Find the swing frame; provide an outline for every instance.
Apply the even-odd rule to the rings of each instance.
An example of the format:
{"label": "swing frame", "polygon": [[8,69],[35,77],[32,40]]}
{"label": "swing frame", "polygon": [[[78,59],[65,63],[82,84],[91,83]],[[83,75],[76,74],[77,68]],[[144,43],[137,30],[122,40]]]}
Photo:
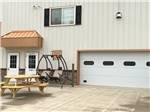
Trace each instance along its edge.
{"label": "swing frame", "polygon": [[[70,80],[69,79],[68,75],[69,77],[68,67],[66,62],[64,58],[61,54],[54,54],[54,56],[52,52],[52,55],[42,55],[38,62],[38,64],[36,70],[36,74],[39,75],[40,75],[40,81],[42,82],[46,82],[54,79],[55,81],[58,80],[61,85],[61,88],[64,86],[62,85],[66,83],[66,80]],[[46,70],[43,71],[49,71],[49,73],[46,73],[46,74],[48,78],[48,80],[46,77],[42,77],[42,75],[39,71],[41,70],[39,68],[41,61],[44,59],[46,63]],[[58,69],[57,70],[53,68],[53,66],[50,58],[54,59],[52,60],[57,60],[58,65]],[[55,77],[53,76],[56,70],[57,72],[58,70],[62,70],[62,74],[59,74],[59,77]],[[62,64],[62,67],[59,65]]]}

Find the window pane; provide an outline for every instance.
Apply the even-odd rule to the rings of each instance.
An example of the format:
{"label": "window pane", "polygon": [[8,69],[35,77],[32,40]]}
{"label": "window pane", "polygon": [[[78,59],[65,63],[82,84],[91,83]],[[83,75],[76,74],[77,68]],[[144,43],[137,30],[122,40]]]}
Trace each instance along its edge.
{"label": "window pane", "polygon": [[51,9],[51,25],[54,25],[61,24],[61,23],[62,9],[60,8],[56,9]]}
{"label": "window pane", "polygon": [[62,24],[74,24],[74,8],[64,8],[63,11],[62,20]]}
{"label": "window pane", "polygon": [[115,64],[114,63],[113,61],[105,61],[104,60],[103,65],[107,66],[111,66]]}
{"label": "window pane", "polygon": [[10,58],[10,68],[16,68],[17,64],[16,66],[17,62],[17,56],[15,55],[11,55]]}
{"label": "window pane", "polygon": [[34,55],[30,55],[29,58],[29,68],[35,68],[36,64],[35,66],[36,62],[36,56]]}
{"label": "window pane", "polygon": [[150,66],[150,61],[146,62],[146,65],[149,66]]}
{"label": "window pane", "polygon": [[126,66],[135,66],[137,64],[133,61],[125,61],[124,64]]}
{"label": "window pane", "polygon": [[94,61],[84,61],[84,65],[94,65]]}

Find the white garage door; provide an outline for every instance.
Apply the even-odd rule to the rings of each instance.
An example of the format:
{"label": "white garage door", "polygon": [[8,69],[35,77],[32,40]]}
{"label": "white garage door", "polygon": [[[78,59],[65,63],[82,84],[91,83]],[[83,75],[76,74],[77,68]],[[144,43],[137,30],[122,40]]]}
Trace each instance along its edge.
{"label": "white garage door", "polygon": [[80,55],[80,82],[81,84],[98,85],[112,86],[129,87],[148,88],[150,88],[150,82],[149,84],[150,78],[150,53],[146,52],[121,52],[86,52],[81,52]]}

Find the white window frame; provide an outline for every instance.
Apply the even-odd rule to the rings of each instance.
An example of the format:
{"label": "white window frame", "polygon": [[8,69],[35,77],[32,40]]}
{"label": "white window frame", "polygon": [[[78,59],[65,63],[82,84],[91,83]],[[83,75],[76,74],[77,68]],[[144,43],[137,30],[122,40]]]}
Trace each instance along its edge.
{"label": "white window frame", "polygon": [[[58,7],[50,8],[50,26],[70,26],[75,25],[76,21],[76,6],[66,6],[68,7],[65,6],[63,7]],[[52,25],[51,22],[51,14],[52,16],[51,11],[53,9],[62,9],[62,16],[63,14],[63,9],[65,9],[66,8],[73,8],[74,10],[74,23],[72,24],[64,24],[60,23],[62,24],[58,24]],[[62,19],[61,17],[61,23],[62,21],[63,17]]]}

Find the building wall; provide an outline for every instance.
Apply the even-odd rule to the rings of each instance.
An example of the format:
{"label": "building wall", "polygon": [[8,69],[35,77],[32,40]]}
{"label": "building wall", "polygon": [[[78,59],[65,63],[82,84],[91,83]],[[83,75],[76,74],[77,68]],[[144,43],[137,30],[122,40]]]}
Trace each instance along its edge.
{"label": "building wall", "polygon": [[[2,48],[0,47],[0,82],[2,79],[1,75],[2,73],[2,69],[1,71],[2,65]],[[1,28],[2,24],[2,3],[0,3],[0,35],[1,37],[1,32],[2,26]],[[1,47],[1,39],[0,41],[0,45]]]}
{"label": "building wall", "polygon": [[[120,21],[115,18],[115,13],[118,9],[118,2],[111,0],[106,0],[110,2],[106,2],[91,2],[79,2],[75,0],[72,2],[37,2],[42,8],[35,9],[32,6],[37,3],[33,2],[3,2],[3,16],[2,35],[13,30],[36,30],[43,36],[44,40],[43,48],[38,51],[42,54],[50,53],[51,50],[58,49],[62,49],[65,58],[70,68],[71,68],[71,63],[75,63],[76,67],[76,51],[79,49],[137,49],[149,49],[148,25],[148,10],[149,4],[146,2],[141,0],[129,2],[128,1],[124,2],[119,2],[120,6],[119,5],[120,9],[123,13],[123,17]],[[44,8],[53,7],[76,5],[81,3],[82,7],[82,25],[74,26],[49,27],[44,27],[43,22],[44,24]],[[14,49],[3,49],[3,63],[2,67],[6,69],[6,62],[7,58],[6,56],[7,52],[14,52]],[[21,56],[20,68],[24,68],[24,51],[21,50],[22,58]]]}
{"label": "building wall", "polygon": [[[0,47],[0,69],[2,66],[2,51],[1,53],[2,48]],[[0,22],[0,37],[1,35],[1,20]],[[1,47],[1,39],[0,41],[0,45]]]}
{"label": "building wall", "polygon": [[[2,23],[2,3],[0,1],[0,37],[1,35]],[[2,68],[2,48],[0,47],[0,68]],[[0,41],[0,45],[1,47],[1,39]]]}

